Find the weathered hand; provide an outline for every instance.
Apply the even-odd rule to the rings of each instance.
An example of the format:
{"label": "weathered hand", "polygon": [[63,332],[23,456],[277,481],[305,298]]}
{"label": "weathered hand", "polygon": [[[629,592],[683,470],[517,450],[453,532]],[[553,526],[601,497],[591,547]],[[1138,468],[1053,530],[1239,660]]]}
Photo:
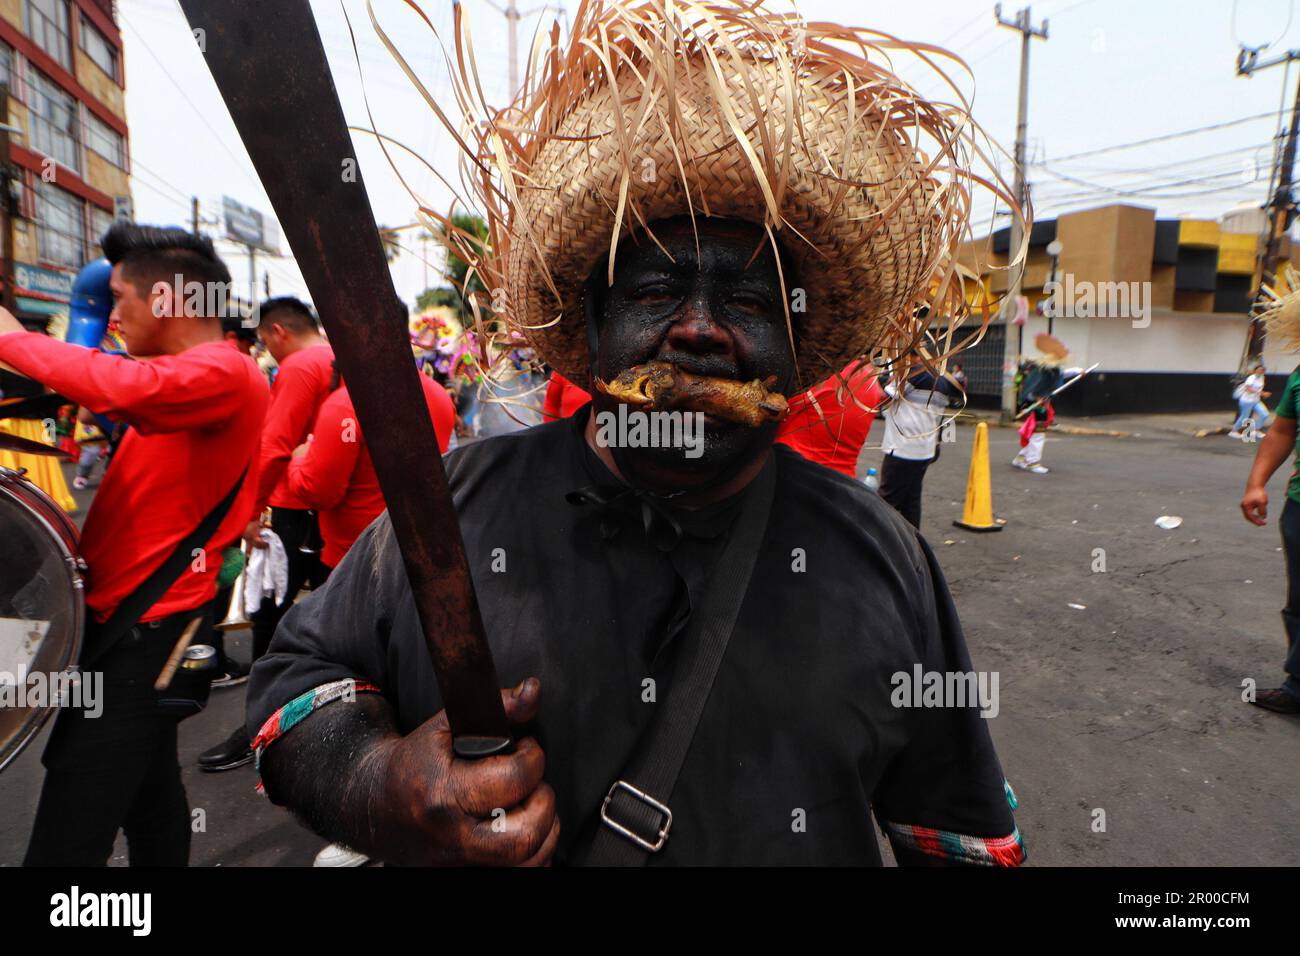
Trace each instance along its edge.
{"label": "weathered hand", "polygon": [[[431,865],[548,865],[561,832],[553,789],[543,781],[545,758],[541,748],[533,738],[518,740],[513,753],[468,762],[454,756],[446,711],[441,711],[410,734],[386,744],[384,781],[380,791],[383,806],[372,806],[372,817],[391,817],[377,826],[388,831],[385,850],[395,861]],[[526,723],[537,715],[542,687],[536,678],[529,678],[513,690],[501,691],[507,716],[513,725]]]}
{"label": "weathered hand", "polygon": [[1240,507],[1246,519],[1257,526],[1266,526],[1268,499],[1268,495],[1263,487],[1258,488],[1248,488],[1241,502]]}

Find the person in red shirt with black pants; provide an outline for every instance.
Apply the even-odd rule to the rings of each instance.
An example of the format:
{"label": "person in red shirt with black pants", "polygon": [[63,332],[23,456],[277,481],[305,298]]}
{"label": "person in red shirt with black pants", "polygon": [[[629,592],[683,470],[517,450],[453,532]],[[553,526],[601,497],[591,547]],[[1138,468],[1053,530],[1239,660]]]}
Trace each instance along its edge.
{"label": "person in red shirt with black pants", "polygon": [[[88,568],[85,601],[91,614],[81,659],[103,675],[103,712],[94,720],[84,710],[62,709],[42,758],[47,771],[26,856],[26,865],[105,866],[119,828],[126,832],[132,865],[186,865],[190,854],[190,818],[177,755],[177,718],[162,711],[153,685],[184,629],[214,598],[222,544],[238,536],[257,492],[251,480],[260,429],[269,401],[266,382],[254,363],[223,339],[220,316],[231,276],[207,239],[178,230],[117,223],[102,238],[103,253],[112,264],[113,313],[132,357],[114,356],[25,331],[12,315],[0,308],[0,361],[84,406],[130,425],[87,515],[79,544]],[[237,488],[233,500],[202,551],[120,639],[106,645],[105,622]],[[195,282],[210,295],[190,296]]]}
{"label": "person in red shirt with black pants", "polygon": [[[288,489],[318,513],[323,544],[320,558],[331,572],[364,529],[385,510],[386,504],[347,389],[342,387],[330,394],[322,406],[308,442],[297,449],[287,471]],[[446,390],[423,373],[420,377],[426,403],[441,452],[446,453],[455,422],[455,407]]]}
{"label": "person in red shirt with black pants", "polygon": [[[266,599],[253,617],[253,663],[264,654],[279,623],[304,585],[320,586],[327,574],[318,554],[303,552],[302,547],[315,532],[315,520],[307,505],[289,490],[285,472],[294,450],[306,440],[321,406],[337,383],[334,376],[334,352],[321,334],[319,321],[310,307],[296,298],[288,296],[269,299],[259,306],[258,337],[278,365],[271,391],[271,403],[261,432],[256,499],[246,513],[244,539],[250,549],[267,546],[260,536],[264,510],[271,507],[271,530],[281,539],[288,561],[288,578],[285,599],[280,605]],[[209,772],[226,771],[253,761],[247,730],[241,724],[222,742],[199,755],[199,769]]]}

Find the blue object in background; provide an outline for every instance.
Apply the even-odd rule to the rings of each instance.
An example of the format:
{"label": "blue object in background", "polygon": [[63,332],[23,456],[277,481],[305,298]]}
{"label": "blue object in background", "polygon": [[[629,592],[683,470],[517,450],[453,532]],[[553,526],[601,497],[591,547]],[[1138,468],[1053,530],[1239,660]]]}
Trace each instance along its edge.
{"label": "blue object in background", "polygon": [[112,266],[104,257],[89,263],[79,272],[73,284],[66,341],[70,343],[120,354],[119,348],[103,348],[113,301],[110,285]]}

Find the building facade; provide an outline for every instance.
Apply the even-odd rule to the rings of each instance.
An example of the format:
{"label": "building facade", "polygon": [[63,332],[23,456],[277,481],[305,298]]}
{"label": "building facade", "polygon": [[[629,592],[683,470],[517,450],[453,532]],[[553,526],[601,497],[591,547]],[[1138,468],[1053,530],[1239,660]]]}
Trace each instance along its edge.
{"label": "building facade", "polygon": [[99,254],[98,239],[118,215],[129,215],[131,200],[122,43],[112,0],[0,0],[0,81],[7,85],[4,122],[13,129],[7,134],[10,181],[15,203],[9,225],[12,263],[5,263],[3,283],[12,283],[13,302],[20,319],[31,328],[46,328],[57,316],[66,316],[72,281],[80,267]]}
{"label": "building facade", "polygon": [[[1232,409],[1232,383],[1244,354],[1254,272],[1267,223],[1259,209],[1235,210],[1219,220],[1157,219],[1154,209],[1115,203],[1038,222],[1032,228],[1022,288],[1027,304],[1024,326],[1010,325],[1010,333],[1023,341],[1022,352],[1032,357],[1034,336],[1049,331],[1071,348],[1071,365],[1100,367],[1087,379],[1062,394],[1057,407],[1068,414]],[[962,247],[961,262],[981,277],[969,290],[972,302],[993,301],[1008,290],[1009,230],[1004,229]],[[1003,345],[1007,327],[996,319],[982,342],[964,358],[973,405],[996,408],[1003,373]],[[1264,356],[1275,393],[1300,359],[1266,346]],[[1282,259],[1300,267],[1290,238],[1283,240]]]}

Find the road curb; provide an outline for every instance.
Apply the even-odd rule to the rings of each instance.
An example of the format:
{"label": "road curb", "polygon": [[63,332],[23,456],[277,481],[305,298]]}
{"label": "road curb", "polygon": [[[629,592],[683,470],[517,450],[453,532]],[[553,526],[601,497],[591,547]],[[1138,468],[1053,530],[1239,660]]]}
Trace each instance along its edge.
{"label": "road curb", "polygon": [[[1177,428],[1153,424],[1140,432],[1124,430],[1108,429],[1058,423],[1051,426],[1051,432],[1069,435],[1132,438],[1155,433],[1198,438],[1225,435],[1229,432],[1231,426],[1226,425],[1203,428]],[[999,416],[965,412],[957,415],[958,424],[973,425],[983,420],[990,428],[1010,428],[1019,429],[1020,422],[1002,422]]]}

